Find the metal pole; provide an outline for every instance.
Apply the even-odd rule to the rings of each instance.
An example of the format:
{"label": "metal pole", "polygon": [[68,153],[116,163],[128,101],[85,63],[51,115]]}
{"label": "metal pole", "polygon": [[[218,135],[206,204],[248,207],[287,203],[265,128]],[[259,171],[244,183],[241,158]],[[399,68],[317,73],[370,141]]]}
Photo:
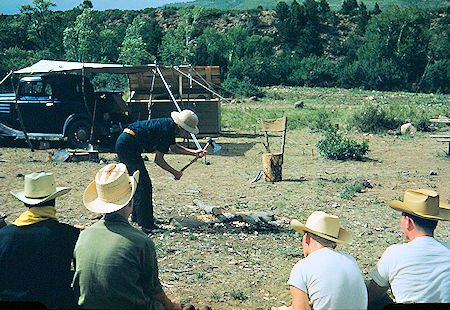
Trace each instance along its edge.
{"label": "metal pole", "polygon": [[[223,100],[228,100],[216,92],[212,90],[208,87],[199,82],[195,79],[192,78],[193,81],[202,87],[209,91]],[[178,68],[174,67],[175,70],[179,72],[183,75],[189,78],[189,76],[180,70]]]}
{"label": "metal pole", "polygon": [[[181,112],[181,109],[179,105],[173,95],[171,91],[169,86],[164,78],[160,69],[159,66],[156,66],[156,68],[168,92],[178,111],[179,112]],[[190,133],[191,136],[194,142],[198,149],[199,150],[203,149],[202,148],[199,143],[196,137],[193,133]]]}
{"label": "metal pole", "polygon": [[14,90],[15,94],[15,107],[19,121],[27,143],[32,153],[33,151],[34,153],[34,149],[32,144],[29,138],[25,127],[24,124],[22,115],[18,105],[18,90],[19,84],[17,88],[14,87],[14,83],[12,78],[11,80],[11,84]]}
{"label": "metal pole", "polygon": [[[148,106],[148,119],[152,118],[151,117],[151,113],[152,99],[153,92],[154,90],[154,86],[156,75],[156,70],[154,69],[152,69],[153,73],[152,82],[150,92]],[[156,67],[156,64],[155,65]]]}
{"label": "metal pole", "polygon": [[10,75],[14,72],[12,71],[10,71],[2,80],[0,83],[0,85],[10,76],[12,76]]}

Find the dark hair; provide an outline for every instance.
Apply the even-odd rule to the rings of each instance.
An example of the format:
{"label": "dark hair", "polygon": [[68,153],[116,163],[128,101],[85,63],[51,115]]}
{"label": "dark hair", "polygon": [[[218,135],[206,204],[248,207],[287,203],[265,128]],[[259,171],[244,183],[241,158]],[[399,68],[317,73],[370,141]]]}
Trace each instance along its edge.
{"label": "dark hair", "polygon": [[434,235],[434,231],[436,228],[438,221],[436,220],[423,218],[406,212],[402,212],[402,216],[407,216],[412,219],[414,223],[418,228],[422,230],[427,234],[432,236]]}
{"label": "dark hair", "polygon": [[55,205],[55,199],[53,199],[43,202],[40,203],[35,205],[32,205],[24,203],[26,207],[30,208],[33,207],[41,207],[50,206],[54,207]]}
{"label": "dark hair", "polygon": [[334,241],[329,240],[319,236],[313,233],[306,231],[305,230],[305,234],[307,233],[312,238],[323,246],[326,247],[334,249],[337,245],[338,244]]}

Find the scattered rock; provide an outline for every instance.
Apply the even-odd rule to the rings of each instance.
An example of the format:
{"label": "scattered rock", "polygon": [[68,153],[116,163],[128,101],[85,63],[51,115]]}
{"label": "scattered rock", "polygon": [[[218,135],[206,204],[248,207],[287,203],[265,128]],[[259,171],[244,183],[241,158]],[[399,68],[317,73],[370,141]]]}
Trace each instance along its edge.
{"label": "scattered rock", "polygon": [[359,179],[355,180],[354,184],[357,186],[361,187],[363,189],[368,189],[373,188],[373,187],[370,182],[370,180],[364,179]]}
{"label": "scattered rock", "polygon": [[336,202],[335,201],[332,205],[332,207],[337,208],[341,206]]}
{"label": "scattered rock", "polygon": [[430,170],[429,175],[438,175],[438,172],[436,171]]}
{"label": "scattered rock", "polygon": [[258,101],[259,100],[257,96],[253,96],[248,99],[250,101]]}
{"label": "scattered rock", "polygon": [[20,173],[15,176],[19,178],[24,177],[24,175]]}
{"label": "scattered rock", "polygon": [[193,202],[195,205],[203,209],[204,212],[208,214],[212,214],[216,216],[221,215],[223,212],[222,208],[218,206],[213,206],[205,205],[202,201],[198,199],[194,199]]}
{"label": "scattered rock", "polygon": [[200,221],[194,217],[190,216],[182,217],[184,216],[177,216],[179,217],[174,217],[169,220],[169,225],[176,227],[196,228],[205,227],[208,223],[207,223]]}
{"label": "scattered rock", "polygon": [[304,108],[304,104],[303,101],[298,101],[294,103],[294,108]]}
{"label": "scattered rock", "polygon": [[390,135],[401,135],[401,132],[398,130],[393,130],[389,129],[388,131],[387,129],[387,134]]}
{"label": "scattered rock", "polygon": [[417,131],[415,127],[410,123],[405,123],[407,124],[404,124],[400,127],[400,131],[402,135],[408,134],[413,135]]}
{"label": "scattered rock", "polygon": [[142,154],[141,156],[144,161],[149,161],[149,157],[145,154]]}

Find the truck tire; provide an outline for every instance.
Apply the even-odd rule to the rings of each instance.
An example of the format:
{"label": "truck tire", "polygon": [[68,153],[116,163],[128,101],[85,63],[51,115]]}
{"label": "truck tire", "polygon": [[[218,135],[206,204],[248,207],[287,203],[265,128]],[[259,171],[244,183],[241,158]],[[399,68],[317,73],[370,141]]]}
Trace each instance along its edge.
{"label": "truck tire", "polygon": [[84,120],[77,120],[70,124],[68,128],[66,135],[71,146],[71,147],[78,148],[83,148],[87,147],[90,139],[90,123]]}

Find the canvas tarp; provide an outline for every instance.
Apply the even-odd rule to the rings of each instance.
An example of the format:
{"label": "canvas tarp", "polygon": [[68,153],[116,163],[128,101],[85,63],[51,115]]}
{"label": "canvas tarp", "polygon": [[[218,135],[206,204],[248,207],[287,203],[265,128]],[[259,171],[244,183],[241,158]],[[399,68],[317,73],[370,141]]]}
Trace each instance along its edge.
{"label": "canvas tarp", "polygon": [[86,72],[105,73],[128,74],[140,72],[144,72],[149,71],[155,68],[154,64],[145,65],[137,66],[130,66],[118,64],[85,63],[79,62],[58,61],[50,60],[42,60],[28,67],[18,70],[13,73],[18,74],[33,74],[46,73],[59,72],[78,71],[85,70]]}

